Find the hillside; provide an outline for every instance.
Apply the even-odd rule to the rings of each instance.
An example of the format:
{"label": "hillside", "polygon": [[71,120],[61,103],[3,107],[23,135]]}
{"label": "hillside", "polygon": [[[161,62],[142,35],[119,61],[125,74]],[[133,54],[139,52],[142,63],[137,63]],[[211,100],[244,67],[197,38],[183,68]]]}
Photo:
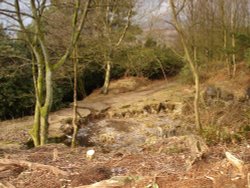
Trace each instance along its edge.
{"label": "hillside", "polygon": [[[94,187],[98,186],[83,186],[113,177],[112,181],[102,181],[99,187],[152,187],[156,184],[160,187],[236,187],[247,187],[247,177],[250,167],[249,135],[243,139],[243,135],[249,134],[249,130],[243,129],[248,127],[250,119],[248,114],[250,110],[249,101],[244,101],[244,92],[249,82],[249,72],[241,67],[241,73],[233,80],[228,81],[222,70],[202,84],[202,93],[206,92],[207,88],[212,85],[220,88],[222,92],[227,94],[220,98],[204,100],[200,107],[205,130],[202,138],[198,136],[194,128],[192,102],[194,90],[192,85],[182,84],[176,79],[157,81],[151,81],[141,78],[125,78],[111,82],[109,95],[102,95],[98,89],[85,99],[79,102],[79,114],[81,126],[78,136],[78,141],[81,146],[72,149],[59,142],[69,143],[72,108],[66,108],[50,114],[50,144],[42,147],[27,149],[27,144],[29,137],[28,132],[32,124],[32,117],[26,117],[21,119],[5,121],[0,123],[0,179],[3,187],[13,186],[18,187]],[[243,169],[239,170],[230,163],[225,156],[226,151],[231,153],[244,162]],[[88,160],[85,153],[89,149],[95,149],[95,154],[93,160]],[[233,95],[233,99],[225,98],[229,93]]]}

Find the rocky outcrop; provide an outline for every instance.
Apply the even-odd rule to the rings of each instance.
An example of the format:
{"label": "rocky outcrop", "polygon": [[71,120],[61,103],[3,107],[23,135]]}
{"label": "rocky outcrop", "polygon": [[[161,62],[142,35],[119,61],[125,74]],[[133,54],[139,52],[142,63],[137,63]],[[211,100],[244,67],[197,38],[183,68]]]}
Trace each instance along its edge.
{"label": "rocky outcrop", "polygon": [[175,103],[167,100],[165,101],[158,102],[160,101],[143,102],[129,105],[126,105],[122,106],[119,108],[115,108],[108,111],[107,112],[106,114],[108,118],[122,118],[135,117],[139,117],[146,116],[150,114],[154,114],[165,113],[165,114],[169,113],[173,113],[174,111],[178,111],[179,105],[179,103]]}

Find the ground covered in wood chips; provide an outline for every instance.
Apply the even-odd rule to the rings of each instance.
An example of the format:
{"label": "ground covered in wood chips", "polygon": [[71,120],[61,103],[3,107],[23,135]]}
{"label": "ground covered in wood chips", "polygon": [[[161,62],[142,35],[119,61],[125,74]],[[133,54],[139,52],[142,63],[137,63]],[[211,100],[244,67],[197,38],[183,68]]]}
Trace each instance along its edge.
{"label": "ground covered in wood chips", "polygon": [[[102,180],[111,178],[113,176],[127,176],[131,182],[122,187],[151,187],[154,183],[163,188],[167,187],[194,188],[207,188],[211,187],[222,188],[226,187],[239,188],[247,187],[247,174],[250,169],[250,153],[249,146],[244,145],[240,146],[221,146],[211,147],[208,153],[202,158],[198,160],[187,170],[182,155],[179,153],[168,154],[160,153],[151,153],[145,150],[138,153],[119,153],[113,152],[105,153],[99,148],[95,148],[96,154],[92,160],[87,160],[85,156],[87,148],[81,147],[73,149],[67,147],[61,144],[53,144],[45,146],[27,150],[20,150],[16,151],[12,150],[2,152],[3,158],[16,161],[28,161],[37,165],[37,163],[58,168],[60,170],[65,171],[67,175],[58,174],[49,168],[26,166],[15,164],[9,164],[5,165],[0,163],[0,182],[7,187],[11,185],[18,188],[48,187],[52,188],[67,187],[74,187],[91,184]],[[242,174],[229,163],[224,155],[224,151],[230,151],[245,162],[244,169]]]}

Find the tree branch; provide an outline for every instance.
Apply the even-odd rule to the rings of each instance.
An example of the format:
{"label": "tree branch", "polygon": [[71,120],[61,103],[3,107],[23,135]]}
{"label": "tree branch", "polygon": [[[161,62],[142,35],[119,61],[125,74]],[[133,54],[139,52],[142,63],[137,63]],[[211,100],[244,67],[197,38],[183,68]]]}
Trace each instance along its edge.
{"label": "tree branch", "polygon": [[[87,0],[85,4],[83,12],[80,19],[80,23],[78,27],[76,25],[74,29],[72,30],[76,32],[74,33],[72,33],[71,42],[70,46],[69,47],[66,51],[64,55],[52,68],[53,70],[57,69],[62,65],[63,65],[72,52],[72,49],[73,51],[75,45],[79,38],[85,21],[87,16],[88,11],[90,6],[91,0]],[[74,14],[78,14],[78,12],[76,10]],[[76,15],[73,17],[77,17]],[[76,8],[77,10],[77,7]]]}
{"label": "tree branch", "polygon": [[132,4],[128,12],[127,18],[127,22],[124,28],[123,32],[115,46],[118,47],[121,43],[125,36],[130,24],[130,22],[132,15]]}

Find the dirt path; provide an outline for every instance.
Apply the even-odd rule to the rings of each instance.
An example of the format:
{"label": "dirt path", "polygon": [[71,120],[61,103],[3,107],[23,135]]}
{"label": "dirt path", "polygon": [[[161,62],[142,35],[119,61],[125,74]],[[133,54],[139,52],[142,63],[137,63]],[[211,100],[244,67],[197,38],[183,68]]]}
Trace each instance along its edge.
{"label": "dirt path", "polygon": [[[13,186],[19,188],[47,187],[56,188],[65,187],[72,188],[92,184],[100,181],[118,177],[124,179],[114,187],[123,188],[151,188],[157,185],[160,188],[242,188],[248,186],[247,176],[250,171],[250,152],[248,144],[222,145],[213,146],[201,152],[202,140],[191,141],[192,136],[183,131],[182,123],[187,128],[187,122],[182,122],[180,112],[183,101],[192,96],[193,88],[181,85],[175,82],[156,81],[154,82],[141,84],[131,87],[133,91],[124,91],[123,84],[115,83],[108,95],[101,95],[97,90],[83,101],[79,101],[79,113],[84,117],[93,115],[97,117],[101,114],[101,119],[93,119],[86,128],[94,128],[93,138],[96,143],[90,147],[79,147],[72,149],[62,144],[51,144],[41,147],[30,149],[20,149],[19,146],[29,138],[28,131],[32,126],[32,116],[16,120],[0,122],[0,163],[0,187],[9,187]],[[71,117],[72,109],[66,108],[50,114],[50,136],[63,134],[59,129],[62,121]],[[225,159],[225,151],[229,151],[245,162],[242,174]],[[95,149],[95,156],[91,161],[86,158],[87,149]],[[117,181],[111,180],[102,183],[100,188],[110,188],[110,184]],[[163,111],[156,112],[155,107],[159,108],[159,104],[165,104]],[[181,127],[182,132],[172,131],[171,127]],[[62,175],[58,175],[55,171],[60,171]],[[90,185],[84,188],[90,188],[95,187]]]}
{"label": "dirt path", "polygon": [[[165,81],[156,81],[149,84],[144,85],[140,86],[133,91],[122,93],[112,93],[112,90],[109,95],[101,95],[99,91],[94,92],[93,94],[86,98],[82,101],[79,101],[79,109],[78,111],[81,117],[86,117],[90,115],[93,111],[97,114],[108,110],[112,112],[121,108],[125,106],[133,106],[137,107],[143,105],[152,103],[156,103],[168,100],[181,101],[183,96],[191,92],[186,86],[181,87],[173,83],[169,83]],[[28,130],[32,128],[33,116],[28,116],[23,118],[13,120],[9,120],[0,122],[0,146],[2,145],[10,144],[10,146],[18,146],[18,142],[25,142],[29,139]],[[61,122],[66,119],[71,118],[72,114],[72,108],[65,108],[58,111],[51,113],[49,119],[50,127],[49,131],[50,133],[50,137],[59,137],[64,133],[60,130]]]}

